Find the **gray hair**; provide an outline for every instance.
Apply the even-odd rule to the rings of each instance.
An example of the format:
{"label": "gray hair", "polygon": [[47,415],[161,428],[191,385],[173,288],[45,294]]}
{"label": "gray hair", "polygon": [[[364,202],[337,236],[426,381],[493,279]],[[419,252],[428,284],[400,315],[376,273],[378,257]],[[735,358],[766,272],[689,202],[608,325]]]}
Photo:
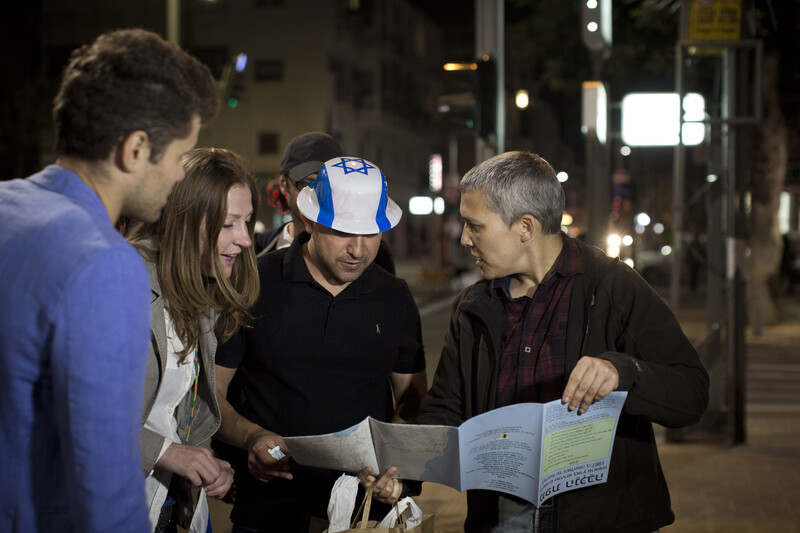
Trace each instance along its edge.
{"label": "gray hair", "polygon": [[550,164],[538,155],[529,152],[513,151],[495,156],[479,164],[466,173],[460,182],[459,189],[462,194],[469,191],[480,190],[484,192],[488,208],[501,215],[503,222],[509,227],[524,215],[529,214],[539,221],[545,234],[556,234],[560,232],[561,222],[565,204],[565,197],[563,189]]}

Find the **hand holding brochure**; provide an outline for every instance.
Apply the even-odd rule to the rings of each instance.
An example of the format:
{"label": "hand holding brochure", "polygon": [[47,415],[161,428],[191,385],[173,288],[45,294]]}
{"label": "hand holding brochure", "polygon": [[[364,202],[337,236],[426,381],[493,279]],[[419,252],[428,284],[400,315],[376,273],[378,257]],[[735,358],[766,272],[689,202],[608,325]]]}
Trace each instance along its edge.
{"label": "hand holding brochure", "polygon": [[495,490],[518,496],[536,505],[559,493],[605,482],[610,465],[611,453],[618,420],[628,392],[612,392],[609,396],[596,403],[582,416],[557,400],[545,404],[529,403],[509,405],[471,418],[458,427],[384,423],[369,417],[357,425],[333,434],[283,438],[290,453],[299,464],[352,472],[356,472],[369,465],[376,474],[391,466],[398,467],[397,477],[445,484],[458,490],[477,489]]}

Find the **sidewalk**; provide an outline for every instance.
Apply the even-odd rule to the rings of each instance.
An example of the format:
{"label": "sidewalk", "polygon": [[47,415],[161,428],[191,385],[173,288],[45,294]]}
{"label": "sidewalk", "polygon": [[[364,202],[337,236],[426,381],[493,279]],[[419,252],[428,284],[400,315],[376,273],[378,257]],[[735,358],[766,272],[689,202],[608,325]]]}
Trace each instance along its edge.
{"label": "sidewalk", "polygon": [[[781,301],[786,322],[766,329],[760,337],[747,336],[748,395],[746,422],[747,443],[741,445],[665,443],[663,428],[657,428],[660,458],[670,490],[676,522],[660,531],[667,533],[723,533],[800,532],[800,299]],[[427,483],[418,501],[425,512],[436,514],[436,531],[442,533],[461,532],[466,511],[466,497],[449,487]],[[703,299],[691,302],[678,314],[690,339],[704,332],[704,313],[697,307],[704,305]]]}
{"label": "sidewalk", "polygon": [[784,298],[781,303],[785,322],[768,328],[757,338],[747,331],[747,350],[746,443],[737,446],[692,444],[659,444],[659,453],[672,496],[676,522],[663,530],[667,533],[724,532],[800,532],[800,380],[800,300]]}

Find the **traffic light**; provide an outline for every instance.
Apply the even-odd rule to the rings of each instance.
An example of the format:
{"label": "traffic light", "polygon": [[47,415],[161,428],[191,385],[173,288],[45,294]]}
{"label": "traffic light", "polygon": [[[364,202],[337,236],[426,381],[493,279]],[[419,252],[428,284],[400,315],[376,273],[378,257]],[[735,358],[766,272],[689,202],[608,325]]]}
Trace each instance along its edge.
{"label": "traffic light", "polygon": [[223,84],[223,100],[229,108],[236,108],[241,101],[245,89],[244,74],[247,63],[247,54],[241,53],[236,58],[234,64],[226,64],[223,70],[222,82]]}
{"label": "traffic light", "polygon": [[492,135],[496,134],[497,120],[497,67],[495,59],[487,55],[477,61],[476,76],[475,98],[476,104],[476,128],[480,136],[484,138],[488,138]]}
{"label": "traffic light", "polygon": [[582,0],[582,26],[581,33],[584,44],[589,50],[597,52],[609,52],[612,44],[612,0]]}
{"label": "traffic light", "polygon": [[241,100],[242,93],[244,92],[244,84],[240,73],[237,73],[234,77],[233,87],[228,96],[227,100],[227,104],[229,108],[234,108],[238,106]]}

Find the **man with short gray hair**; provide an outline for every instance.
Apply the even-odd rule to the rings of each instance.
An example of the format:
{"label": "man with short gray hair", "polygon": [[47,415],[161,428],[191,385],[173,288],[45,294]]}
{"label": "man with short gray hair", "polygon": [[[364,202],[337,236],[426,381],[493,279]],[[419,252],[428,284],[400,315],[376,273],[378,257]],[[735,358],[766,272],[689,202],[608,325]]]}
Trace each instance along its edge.
{"label": "man with short gray hair", "polygon": [[629,391],[615,437],[608,482],[557,495],[538,508],[528,502],[496,491],[469,491],[466,531],[499,533],[523,531],[540,533],[602,531],[651,532],[674,521],[667,487],[659,462],[651,423],[680,428],[697,422],[707,407],[709,379],[698,357],[667,305],[631,267],[561,232],[560,222],[565,203],[563,190],[551,166],[542,157],[526,152],[509,152],[490,158],[469,171],[461,181],[462,245],[469,247],[484,279],[465,289],[454,301],[451,322],[435,377],[417,422],[457,426],[470,418],[496,408],[522,402],[546,403],[560,398],[568,410],[583,413],[614,390]]}

